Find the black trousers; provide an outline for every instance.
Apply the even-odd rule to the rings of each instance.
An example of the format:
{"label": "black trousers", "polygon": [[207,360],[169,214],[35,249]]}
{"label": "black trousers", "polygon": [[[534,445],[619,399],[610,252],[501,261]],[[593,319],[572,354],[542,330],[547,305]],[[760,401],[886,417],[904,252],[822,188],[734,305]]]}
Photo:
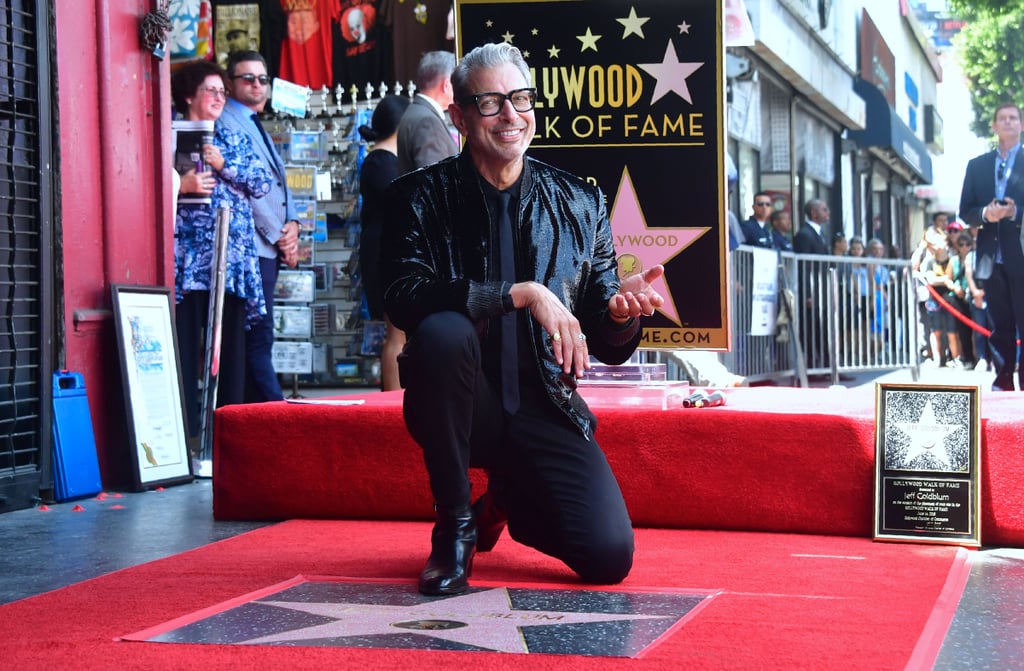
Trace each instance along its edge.
{"label": "black trousers", "polygon": [[[200,403],[198,385],[202,378],[205,361],[204,335],[208,319],[209,291],[194,291],[185,294],[181,303],[176,304],[175,316],[187,427],[191,437],[198,437],[200,432]],[[222,333],[216,407],[244,403],[246,300],[230,294],[225,294],[222,315]]]}
{"label": "black trousers", "polygon": [[997,375],[995,383],[1007,390],[1013,390],[1014,371],[1018,373],[1018,389],[1024,390],[1024,347],[1018,348],[1016,342],[1018,337],[1024,337],[1024,276],[1007,272],[1003,264],[995,264],[991,276],[983,281],[986,299],[993,327],[989,342],[995,354]]}
{"label": "black trousers", "polygon": [[399,362],[404,395],[404,416],[409,432],[422,448],[434,499],[440,506],[460,506],[470,503],[469,467],[487,468],[494,494],[507,511],[511,538],[561,560],[588,582],[619,583],[631,569],[634,546],[633,531],[620,488],[598,444],[585,436],[543,393],[521,384],[521,408],[511,417],[501,407],[499,387],[483,375],[480,340],[472,323],[463,315],[451,311],[430,315],[411,335]]}

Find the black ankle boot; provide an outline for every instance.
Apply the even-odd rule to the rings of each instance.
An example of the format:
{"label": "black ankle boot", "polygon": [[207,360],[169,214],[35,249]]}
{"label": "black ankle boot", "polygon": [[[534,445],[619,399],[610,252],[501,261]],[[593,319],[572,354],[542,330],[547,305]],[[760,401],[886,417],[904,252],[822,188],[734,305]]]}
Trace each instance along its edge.
{"label": "black ankle boot", "polygon": [[477,552],[486,552],[492,550],[505,527],[507,522],[507,513],[497,501],[492,491],[488,489],[473,505],[473,511],[476,521],[478,536],[476,548]]}
{"label": "black ankle boot", "polygon": [[449,595],[463,593],[468,587],[468,578],[470,574],[477,540],[477,529],[472,509],[467,505],[452,508],[436,506],[436,520],[431,539],[431,553],[419,579],[419,591],[426,595]]}

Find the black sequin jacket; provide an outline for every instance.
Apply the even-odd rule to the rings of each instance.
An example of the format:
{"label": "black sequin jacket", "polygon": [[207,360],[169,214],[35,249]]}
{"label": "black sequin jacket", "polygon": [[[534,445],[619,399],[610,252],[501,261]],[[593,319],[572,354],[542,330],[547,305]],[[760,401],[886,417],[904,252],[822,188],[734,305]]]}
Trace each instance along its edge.
{"label": "black sequin jacket", "polygon": [[[504,313],[509,284],[491,279],[491,248],[499,235],[490,219],[479,175],[466,147],[461,154],[396,179],[388,189],[381,263],[385,288],[385,309],[394,324],[411,335],[425,316],[440,311],[455,311],[469,316],[483,339],[491,318]],[[580,321],[591,354],[603,363],[616,364],[626,361],[640,342],[640,320],[633,319],[621,326],[608,317],[608,301],[620,288],[613,239],[602,191],[570,174],[526,156],[515,222],[517,278],[539,282],[549,288]],[[593,436],[594,418],[576,390],[575,376],[565,374],[555,360],[545,332],[531,319],[528,330],[547,394],[589,438]]]}

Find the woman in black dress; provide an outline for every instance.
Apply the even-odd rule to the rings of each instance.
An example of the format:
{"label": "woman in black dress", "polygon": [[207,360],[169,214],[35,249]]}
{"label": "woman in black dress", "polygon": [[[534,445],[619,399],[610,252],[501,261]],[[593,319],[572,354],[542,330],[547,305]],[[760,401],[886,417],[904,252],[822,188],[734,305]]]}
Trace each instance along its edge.
{"label": "woman in black dress", "polygon": [[397,128],[402,115],[410,102],[406,96],[388,95],[379,102],[373,113],[370,126],[363,125],[358,129],[362,138],[374,146],[365,156],[360,171],[361,217],[360,254],[360,272],[371,320],[385,320],[386,332],[381,355],[381,369],[382,391],[400,389],[397,362],[397,357],[405,343],[405,334],[392,325],[383,309],[384,288],[381,283],[379,262],[382,230],[382,198],[387,187],[398,174],[397,163]]}

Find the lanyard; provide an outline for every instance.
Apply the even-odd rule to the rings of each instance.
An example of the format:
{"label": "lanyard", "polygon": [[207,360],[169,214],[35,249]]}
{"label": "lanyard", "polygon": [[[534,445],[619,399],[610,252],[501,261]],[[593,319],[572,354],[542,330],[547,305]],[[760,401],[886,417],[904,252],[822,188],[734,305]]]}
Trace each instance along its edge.
{"label": "lanyard", "polygon": [[1020,145],[1017,145],[1009,150],[1005,159],[1000,158],[997,150],[995,168],[995,195],[997,199],[1004,199],[1008,183]]}

